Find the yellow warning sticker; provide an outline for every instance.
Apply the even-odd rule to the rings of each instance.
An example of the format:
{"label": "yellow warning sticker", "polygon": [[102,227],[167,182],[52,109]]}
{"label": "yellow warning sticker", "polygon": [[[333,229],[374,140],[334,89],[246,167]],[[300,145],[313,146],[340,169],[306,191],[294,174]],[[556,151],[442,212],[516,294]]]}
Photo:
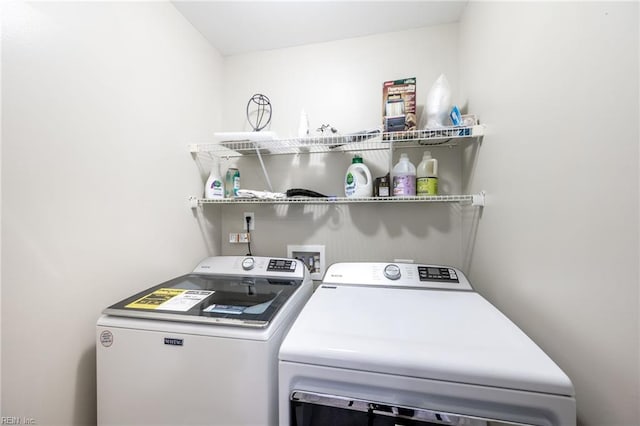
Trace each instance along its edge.
{"label": "yellow warning sticker", "polygon": [[125,308],[150,309],[176,311],[187,311],[215,292],[214,291],[204,290],[194,290],[167,288],[161,288],[125,306]]}
{"label": "yellow warning sticker", "polygon": [[162,304],[177,296],[182,294],[188,290],[182,289],[161,288],[125,306],[127,308],[150,309],[156,309]]}

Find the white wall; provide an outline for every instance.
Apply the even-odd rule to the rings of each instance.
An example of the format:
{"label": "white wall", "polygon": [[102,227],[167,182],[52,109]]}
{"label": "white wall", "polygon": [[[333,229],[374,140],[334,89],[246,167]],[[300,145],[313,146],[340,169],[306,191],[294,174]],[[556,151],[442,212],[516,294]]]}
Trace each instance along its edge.
{"label": "white wall", "polygon": [[38,3],[6,5],[2,18],[2,376],[2,415],[33,418],[41,425],[95,424],[95,321],[103,308],[133,293],[193,267],[206,253],[217,254],[220,237],[211,231],[216,218],[193,216],[186,198],[202,191],[202,180],[186,145],[220,128],[219,99],[223,59],[169,3]]}
{"label": "white wall", "polygon": [[453,99],[457,98],[458,65],[457,58],[458,35],[456,23],[431,27],[275,50],[244,54],[225,58],[225,104],[223,126],[224,131],[250,130],[245,117],[246,101],[255,93],[264,93],[272,100],[274,110],[271,129],[283,137],[297,136],[298,122],[302,107],[308,114],[311,128],[315,129],[324,123],[330,123],[343,132],[353,132],[379,125],[382,120],[382,85],[384,81],[413,77],[417,77],[418,103],[422,107],[428,90],[439,74],[444,72],[452,83]]}
{"label": "white wall", "polygon": [[[2,181],[2,134],[1,130],[2,104],[0,101],[0,417],[3,416],[2,403],[2,328],[2,243],[1,245],[2,237]],[[0,37],[0,100],[2,97],[2,68],[1,64],[2,52],[2,40]],[[4,16],[4,5],[0,2],[0,16]],[[2,28],[4,20],[0,19],[0,35],[3,34]]]}
{"label": "white wall", "polygon": [[475,286],[526,331],[568,374],[576,387],[579,423],[583,425],[629,425],[638,423],[639,380],[638,255],[638,115],[638,2],[497,3],[470,2],[460,23],[461,87],[471,110],[478,113],[489,129],[468,179],[470,190],[488,189],[487,205],[477,230],[470,271]]}
{"label": "white wall", "polygon": [[[203,214],[189,212],[185,196],[201,193],[203,177],[186,151],[187,143],[207,139],[212,132],[246,129],[244,114],[247,99],[256,91],[269,95],[274,104],[273,130],[284,136],[294,135],[301,107],[307,109],[313,127],[328,122],[347,133],[379,124],[382,80],[417,76],[420,105],[431,83],[444,71],[453,85],[454,100],[478,114],[490,131],[481,146],[431,150],[441,161],[443,181],[451,192],[488,190],[488,205],[481,214],[454,206],[255,206],[257,224],[253,246],[256,254],[285,254],[286,243],[326,243],[328,260],[382,260],[399,257],[464,266],[478,290],[518,323],[568,373],[576,386],[580,422],[585,425],[638,423],[638,238],[638,4],[567,3],[558,5],[470,2],[463,23],[228,58],[224,61],[168,3],[18,3],[2,10],[2,155],[1,159],[2,415],[35,417],[39,424],[92,424],[95,419],[94,323],[100,311],[109,304],[190,267],[206,253],[245,253],[247,248],[222,243],[227,232],[240,229],[242,207],[206,207]],[[349,157],[328,155],[267,158],[276,191],[295,186],[339,193]],[[261,174],[254,163],[239,161],[244,186],[265,189]],[[387,162],[383,152],[364,157],[378,176]],[[462,218],[471,217],[468,234],[462,234]],[[306,171],[291,178],[292,166]]]}
{"label": "white wall", "polygon": [[[457,99],[458,63],[458,33],[457,24],[453,24],[243,55],[226,58],[223,127],[225,131],[249,130],[245,115],[247,100],[255,93],[267,94],[273,103],[272,129],[281,137],[296,137],[301,108],[308,113],[311,130],[328,123],[345,133],[374,128],[382,123],[382,82],[416,76],[419,117],[429,88],[441,73],[445,73],[451,82],[453,99]],[[253,254],[286,255],[286,244],[322,244],[326,245],[327,265],[337,261],[411,259],[457,265],[461,263],[460,207],[456,205],[382,205],[369,204],[330,206],[258,206],[228,207],[222,208],[223,234],[241,231],[243,212],[250,208],[256,212],[256,229],[253,233]],[[296,156],[272,156],[265,159],[275,192],[292,188],[307,188],[330,195],[344,196],[344,176],[352,155],[338,154]],[[459,148],[432,148],[432,152],[440,161],[442,193],[460,194],[461,159]],[[223,170],[231,164],[239,165],[242,187],[261,190],[267,187],[257,161],[253,160],[223,163]],[[388,152],[364,152],[364,159],[375,177],[388,173]],[[223,243],[223,253],[244,255],[247,247]],[[409,151],[415,166],[420,162],[423,149]]]}

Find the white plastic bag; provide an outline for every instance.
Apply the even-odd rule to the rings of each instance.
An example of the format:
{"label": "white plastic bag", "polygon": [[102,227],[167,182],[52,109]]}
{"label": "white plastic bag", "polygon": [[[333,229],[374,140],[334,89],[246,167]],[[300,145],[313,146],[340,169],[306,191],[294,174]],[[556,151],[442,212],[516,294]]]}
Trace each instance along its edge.
{"label": "white plastic bag", "polygon": [[444,74],[441,74],[431,87],[427,95],[426,104],[426,108],[427,120],[426,129],[431,129],[444,127],[448,116],[451,99],[451,94],[448,80],[447,79]]}

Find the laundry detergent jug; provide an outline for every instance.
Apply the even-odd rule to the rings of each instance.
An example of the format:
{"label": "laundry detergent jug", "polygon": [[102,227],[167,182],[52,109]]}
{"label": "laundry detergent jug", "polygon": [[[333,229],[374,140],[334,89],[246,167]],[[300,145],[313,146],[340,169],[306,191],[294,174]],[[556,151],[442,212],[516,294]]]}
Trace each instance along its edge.
{"label": "laundry detergent jug", "polygon": [[392,172],[393,176],[393,196],[416,196],[416,168],[410,161],[408,156],[406,153],[402,153],[398,162],[393,168]]}
{"label": "laundry detergent jug", "polygon": [[429,196],[438,194],[438,164],[437,159],[433,158],[429,151],[425,151],[422,160],[417,167],[416,190],[417,196]]}
{"label": "laundry detergent jug", "polygon": [[355,155],[351,164],[347,170],[345,177],[345,196],[351,198],[368,197],[372,197],[372,189],[373,187],[371,174],[367,166],[363,162],[362,157]]}

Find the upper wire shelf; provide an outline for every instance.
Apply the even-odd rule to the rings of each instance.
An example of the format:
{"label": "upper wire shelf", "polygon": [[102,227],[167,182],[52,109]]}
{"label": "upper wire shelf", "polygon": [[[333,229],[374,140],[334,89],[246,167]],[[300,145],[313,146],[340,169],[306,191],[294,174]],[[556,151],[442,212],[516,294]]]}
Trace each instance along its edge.
{"label": "upper wire shelf", "polygon": [[483,190],[479,193],[473,194],[449,195],[421,196],[385,197],[369,197],[353,198],[341,197],[311,198],[301,197],[269,199],[244,198],[205,199],[194,197],[190,197],[190,202],[192,208],[208,204],[308,204],[325,205],[348,204],[381,203],[414,203],[418,202],[439,203],[457,203],[468,204],[481,207],[485,205],[485,194]]}
{"label": "upper wire shelf", "polygon": [[484,136],[484,126],[477,124],[470,126],[447,127],[438,129],[392,132],[384,132],[376,131],[343,135],[338,135],[282,139],[267,139],[263,137],[258,140],[250,140],[250,136],[239,140],[222,140],[213,143],[197,144],[190,144],[190,153],[208,152],[220,157],[237,157],[245,155],[276,155],[288,154],[366,151],[387,150],[392,146],[405,148],[431,146],[449,146],[456,145],[459,139],[478,138]]}

